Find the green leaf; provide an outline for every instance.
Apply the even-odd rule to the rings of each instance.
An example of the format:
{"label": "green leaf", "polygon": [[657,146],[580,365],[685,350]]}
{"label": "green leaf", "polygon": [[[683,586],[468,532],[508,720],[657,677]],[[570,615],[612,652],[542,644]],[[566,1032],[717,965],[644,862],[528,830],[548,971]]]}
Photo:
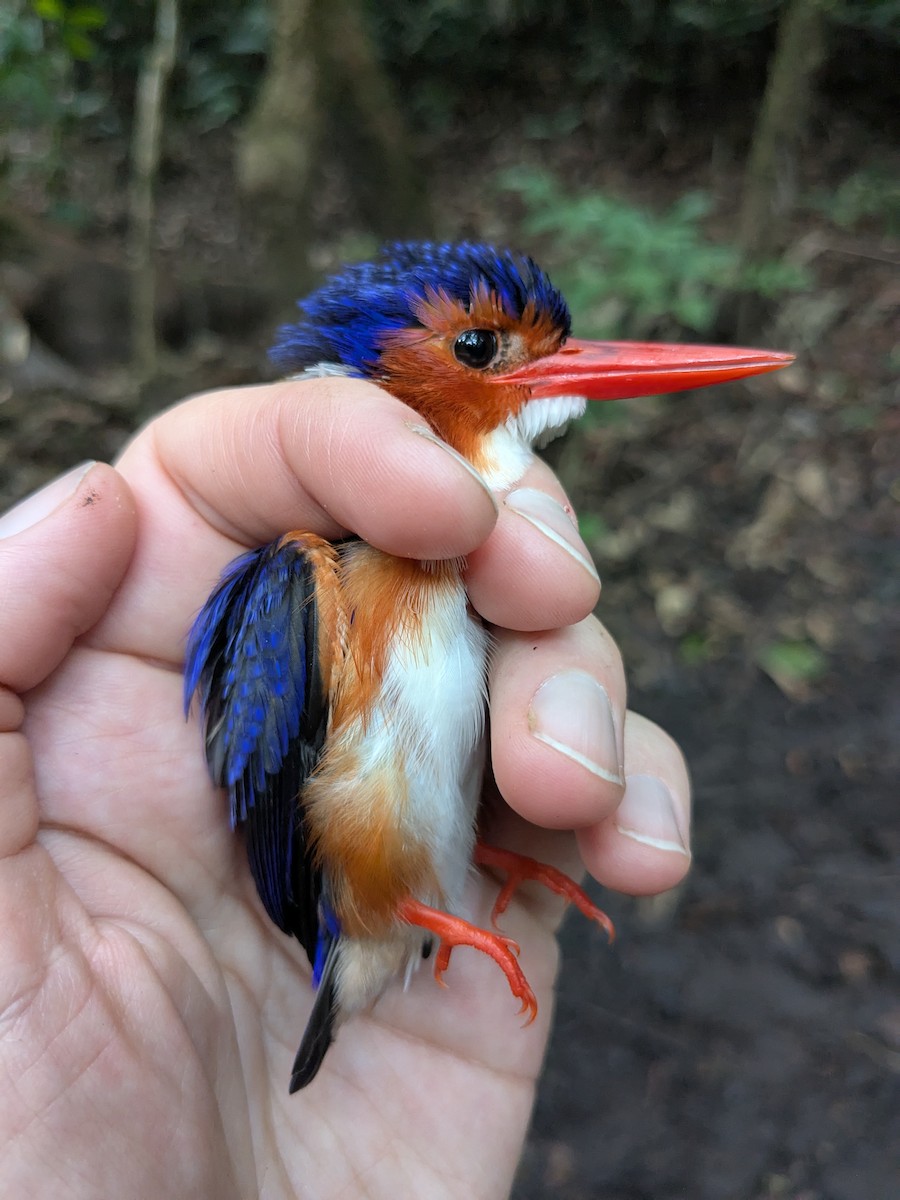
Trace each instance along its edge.
{"label": "green leaf", "polygon": [[610,534],[609,525],[596,513],[586,513],[579,516],[579,531],[583,540],[588,544],[599,542]]}
{"label": "green leaf", "polygon": [[52,22],[60,22],[64,20],[66,14],[64,4],[57,0],[33,0],[33,7],[36,14],[44,20]]}
{"label": "green leaf", "polygon": [[711,653],[709,641],[706,635],[698,632],[685,635],[679,642],[679,656],[684,663],[689,666],[699,666],[711,659]]}
{"label": "green leaf", "polygon": [[66,17],[66,23],[69,27],[85,31],[97,30],[103,28],[107,22],[107,15],[100,7],[84,5],[69,10]]}
{"label": "green leaf", "polygon": [[780,679],[807,682],[814,682],[825,674],[828,668],[828,660],[818,648],[808,642],[798,641],[782,641],[763,647],[759,652],[757,659],[760,666],[777,681]]}
{"label": "green leaf", "polygon": [[72,57],[79,61],[89,61],[96,52],[96,48],[89,38],[79,31],[67,28],[62,31],[62,39],[64,44]]}

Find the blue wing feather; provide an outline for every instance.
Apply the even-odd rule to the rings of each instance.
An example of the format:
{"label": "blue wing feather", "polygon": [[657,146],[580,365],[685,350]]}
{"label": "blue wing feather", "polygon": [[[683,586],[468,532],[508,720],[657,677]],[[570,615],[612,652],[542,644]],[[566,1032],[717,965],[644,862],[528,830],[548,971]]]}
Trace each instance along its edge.
{"label": "blue wing feather", "polygon": [[320,873],[311,859],[303,818],[302,790],[322,751],[326,733],[327,711],[318,659],[318,617],[315,572],[299,541],[286,538],[236,559],[227,569],[198,616],[188,637],[185,672],[185,709],[197,694],[205,723],[207,760],[213,781],[228,790],[232,823],[245,828],[249,863],[263,903],[276,925],[299,938],[313,961],[319,936]]}

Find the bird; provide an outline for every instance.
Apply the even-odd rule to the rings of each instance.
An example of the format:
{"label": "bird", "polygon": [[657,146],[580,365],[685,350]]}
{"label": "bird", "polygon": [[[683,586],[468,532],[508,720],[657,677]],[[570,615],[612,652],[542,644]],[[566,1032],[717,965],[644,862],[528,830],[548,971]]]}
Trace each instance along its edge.
{"label": "bird", "polygon": [[[311,1084],[340,1027],[433,953],[435,978],[441,982],[455,947],[472,946],[499,964],[526,1020],[533,1020],[538,1004],[518,959],[519,948],[496,927],[519,883],[534,879],[571,902],[612,936],[612,924],[577,884],[550,866],[478,840],[478,805],[483,771],[488,632],[467,601],[462,560],[420,561],[391,556],[353,536],[330,542],[307,530],[292,530],[236,559],[222,574],[187,636],[184,684],[186,712],[197,698],[209,774],[228,794],[232,824],[243,831],[250,871],[271,922],[301,943],[312,969],[313,1005],[290,1075],[290,1093]],[[476,242],[388,244],[372,261],[345,266],[298,306],[301,319],[280,329],[270,357],[291,379],[339,374],[371,380],[414,409],[437,436],[465,458],[492,489],[503,490],[519,479],[539,447],[583,414],[588,402],[697,388],[781,368],[793,356],[751,349],[575,340],[566,299],[530,256]],[[470,872],[482,866],[505,874],[488,931],[473,924],[464,913],[463,888]]]}

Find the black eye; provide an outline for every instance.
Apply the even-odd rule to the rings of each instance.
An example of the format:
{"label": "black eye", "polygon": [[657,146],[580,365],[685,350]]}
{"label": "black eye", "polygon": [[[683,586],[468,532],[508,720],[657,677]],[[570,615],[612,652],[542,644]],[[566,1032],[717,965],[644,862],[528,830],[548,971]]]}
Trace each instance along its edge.
{"label": "black eye", "polygon": [[486,367],[491,363],[497,353],[498,345],[497,335],[492,331],[484,329],[471,329],[463,332],[455,340],[453,346],[454,355],[460,363],[468,367],[479,369]]}

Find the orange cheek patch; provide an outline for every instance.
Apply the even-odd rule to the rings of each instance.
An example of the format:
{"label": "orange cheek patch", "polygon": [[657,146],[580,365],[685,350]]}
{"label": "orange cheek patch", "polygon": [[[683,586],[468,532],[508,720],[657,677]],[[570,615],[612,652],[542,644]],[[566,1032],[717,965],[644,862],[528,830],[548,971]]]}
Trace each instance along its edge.
{"label": "orange cheek patch", "polygon": [[446,343],[433,339],[415,344],[393,337],[380,358],[385,373],[379,382],[396,397],[421,414],[436,433],[466,457],[471,458],[473,450],[484,437],[519,409],[527,397],[526,389],[497,384],[488,372],[478,373],[457,363]]}
{"label": "orange cheek patch", "polygon": [[485,328],[498,332],[507,352],[502,366],[505,371],[557,351],[562,341],[562,330],[529,299],[520,318],[505,311],[499,297],[483,283],[472,289],[468,305],[464,305],[441,290],[427,289],[424,296],[410,301],[415,316],[422,326],[392,331],[384,336],[378,383],[422,415],[435,432],[472,462],[478,461],[484,438],[520,410],[530,395],[527,388],[501,385],[490,368],[480,371],[460,365],[453,354],[452,343],[466,329]]}

